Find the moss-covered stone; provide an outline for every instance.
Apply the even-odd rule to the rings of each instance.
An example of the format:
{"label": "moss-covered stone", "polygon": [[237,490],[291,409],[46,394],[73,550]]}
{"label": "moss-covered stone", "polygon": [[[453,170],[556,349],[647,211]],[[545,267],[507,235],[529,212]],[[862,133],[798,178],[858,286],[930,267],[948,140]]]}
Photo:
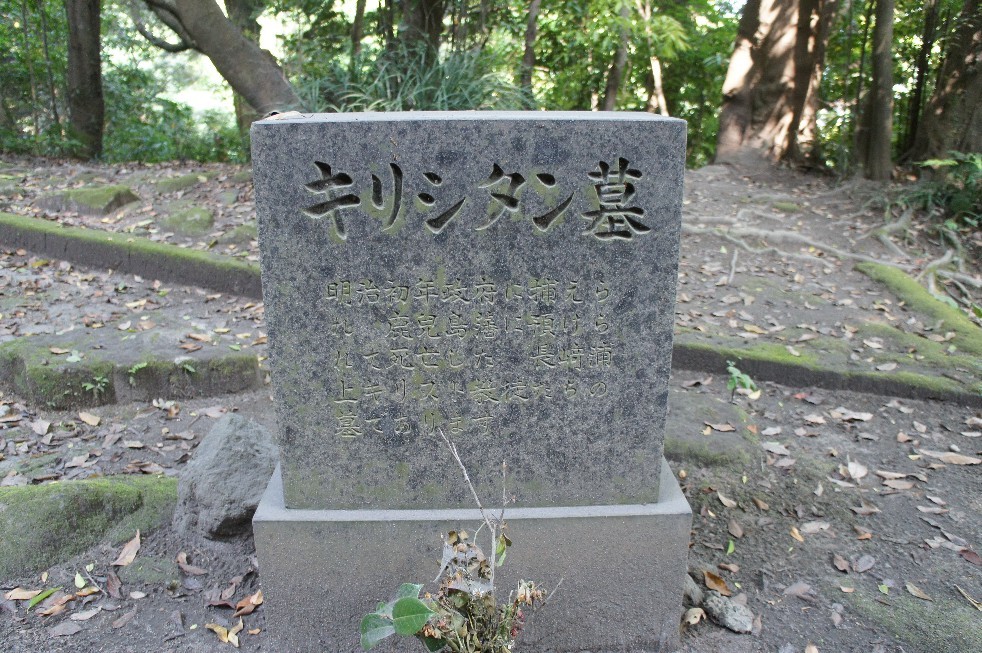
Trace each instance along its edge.
{"label": "moss-covered stone", "polygon": [[235,227],[224,234],[219,239],[220,242],[226,244],[247,245],[252,241],[258,239],[258,233],[255,224],[251,223],[247,223]]}
{"label": "moss-covered stone", "polygon": [[154,186],[158,192],[165,193],[175,192],[185,190],[195,186],[207,180],[207,178],[203,175],[193,173],[160,179],[154,182]]}
{"label": "moss-covered stone", "polygon": [[138,477],[117,477],[61,482],[35,486],[0,488],[0,579],[28,575],[79,554],[101,542],[116,544],[132,537],[137,529],[146,533],[170,520],[176,500],[176,479],[161,477],[142,476]]}
{"label": "moss-covered stone", "polygon": [[109,267],[121,271],[215,289],[224,292],[232,292],[257,298],[261,297],[259,265],[205,252],[173,246],[127,235],[74,227],[65,227],[48,221],[0,212],[0,240],[9,246],[23,247],[38,253],[56,253],[60,258],[82,264]]}
{"label": "moss-covered stone", "polygon": [[94,186],[78,188],[43,196],[37,202],[40,207],[52,211],[72,211],[89,215],[106,215],[127,204],[139,200],[129,187],[122,185],[112,185],[108,186]]}
{"label": "moss-covered stone", "polygon": [[907,595],[900,590],[891,593],[889,599],[890,605],[886,605],[868,596],[869,590],[859,590],[853,593],[837,595],[845,598],[852,608],[866,619],[874,621],[899,639],[911,645],[915,650],[936,653],[964,653],[968,651],[982,651],[982,630],[979,626],[979,613],[966,605],[952,600],[935,597],[935,602],[928,602]]}
{"label": "moss-covered stone", "polygon": [[170,210],[163,223],[166,227],[184,235],[196,236],[205,234],[214,227],[214,215],[212,211],[204,207],[191,205],[179,205]]}
{"label": "moss-covered stone", "polygon": [[910,308],[923,314],[936,321],[943,320],[945,330],[955,331],[956,336],[952,343],[961,350],[982,356],[982,330],[959,310],[937,299],[911,277],[898,269],[885,265],[867,262],[857,264],[856,269],[886,286]]}
{"label": "moss-covered stone", "polygon": [[253,178],[253,174],[251,169],[246,169],[235,173],[231,176],[231,180],[236,183],[251,182]]}

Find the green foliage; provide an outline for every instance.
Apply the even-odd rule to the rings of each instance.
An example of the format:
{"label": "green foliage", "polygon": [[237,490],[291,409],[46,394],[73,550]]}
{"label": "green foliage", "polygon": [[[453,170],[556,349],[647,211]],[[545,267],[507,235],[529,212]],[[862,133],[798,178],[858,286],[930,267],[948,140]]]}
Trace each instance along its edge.
{"label": "green foliage", "polygon": [[108,386],[109,380],[106,376],[95,376],[89,381],[83,382],[82,386],[87,392],[91,392],[94,398],[96,399],[103,394]]}
{"label": "green foliage", "polygon": [[738,389],[744,390],[752,392],[757,390],[757,386],[750,376],[740,370],[733,361],[727,361],[727,372],[729,376],[727,382],[727,389],[731,390],[731,402]]}
{"label": "green foliage", "polygon": [[935,173],[931,179],[921,182],[905,191],[902,197],[904,203],[915,208],[922,209],[938,217],[943,223],[944,229],[957,230],[967,227],[978,228],[982,222],[982,153],[963,153],[952,151],[948,158],[927,160],[919,164],[923,167],[934,169]]}
{"label": "green foliage", "polygon": [[[506,653],[512,650],[525,621],[525,609],[530,609],[544,601],[545,593],[530,581],[520,581],[517,590],[510,595],[508,601],[497,604],[494,591],[492,564],[466,532],[451,531],[445,541],[440,585],[437,593],[419,598],[423,586],[409,583],[401,585],[395,598],[387,603],[381,603],[375,611],[366,615],[361,621],[361,646],[366,651],[391,635],[415,636],[430,651],[450,650],[454,653]],[[506,549],[512,542],[501,534],[495,544],[496,551],[494,567],[503,563]]]}
{"label": "green foliage", "polygon": [[500,63],[493,53],[484,51],[448,52],[435,59],[427,55],[425,48],[397,45],[391,51],[378,53],[369,52],[355,59],[354,65],[349,67],[338,63],[321,77],[300,81],[298,90],[306,105],[312,110],[345,112],[358,111],[462,110],[522,109],[530,105],[530,101],[505,73],[496,70]]}

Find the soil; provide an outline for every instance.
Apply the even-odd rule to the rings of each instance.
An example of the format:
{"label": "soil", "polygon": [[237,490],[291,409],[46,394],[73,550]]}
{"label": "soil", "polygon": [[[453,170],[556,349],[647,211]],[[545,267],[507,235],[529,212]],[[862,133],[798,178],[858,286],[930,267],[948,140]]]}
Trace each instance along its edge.
{"label": "soil", "polygon": [[[733,394],[733,416],[722,423],[704,406],[730,400],[725,370],[712,374],[674,371],[670,410],[687,416],[688,438],[703,438],[711,451],[715,440],[739,434],[747,455],[738,460],[685,457],[670,461],[694,510],[690,570],[704,587],[707,569],[720,576],[727,589],[755,615],[753,633],[736,635],[707,620],[684,628],[681,642],[686,653],[803,652],[810,643],[817,651],[958,652],[982,650],[982,607],[966,597],[982,602],[982,497],[977,460],[982,452],[982,412],[962,405],[759,383],[761,395]],[[680,327],[708,336],[728,335],[739,342],[763,341],[805,350],[810,342],[793,340],[807,332],[847,341],[846,356],[856,368],[871,369],[888,361],[848,330],[872,317],[923,336],[947,333],[852,267],[861,255],[910,266],[914,275],[944,253],[924,224],[915,223],[901,257],[873,235],[883,216],[862,204],[879,192],[859,184],[836,190],[826,179],[779,172],[766,179],[743,177],[727,168],[711,167],[687,175],[687,210],[677,314]],[[111,566],[122,546],[103,545],[43,572],[0,579],[0,639],[9,651],[188,652],[230,650],[206,624],[230,627],[239,622],[228,605],[212,605],[223,593],[232,605],[261,589],[251,537],[222,542],[182,537],[166,525],[144,536],[132,571]],[[17,178],[18,191],[0,199],[5,210],[96,228],[129,232],[177,244],[256,259],[256,242],[224,238],[253,219],[250,185],[241,167],[192,165],[107,167],[9,158],[3,173]],[[0,478],[8,485],[117,474],[178,474],[218,416],[235,410],[274,427],[269,386],[257,391],[202,399],[114,404],[86,410],[100,419],[97,426],[85,422],[77,411],[46,411],[9,394],[0,395]],[[261,305],[241,309],[249,300],[168,284],[165,296],[153,281],[80,268],[1,248],[0,338],[127,321],[159,321],[150,308],[201,322],[200,329],[217,335],[213,347],[253,342],[262,335]],[[35,207],[40,194],[85,183],[127,183],[144,200],[108,216],[48,215]],[[156,219],[170,200],[189,200],[215,208],[215,230],[199,238],[165,232]],[[74,588],[76,574],[105,591],[70,601],[59,615],[38,615],[54,598],[28,612],[27,602],[2,599],[10,589]],[[241,651],[274,651],[265,633],[264,607],[242,617]],[[827,248],[779,238],[780,251],[748,251],[764,246],[762,237],[701,229],[719,227],[787,230]],[[181,191],[158,193],[153,180],[192,174],[205,179]],[[953,295],[979,303],[972,285],[938,278]],[[174,561],[180,553],[207,574],[183,574]],[[117,599],[108,594],[107,580],[116,568],[123,583]],[[952,373],[978,379],[968,355]],[[977,260],[965,260],[962,274],[978,278]],[[147,298],[142,315],[127,305]],[[169,343],[178,356],[180,340]]]}

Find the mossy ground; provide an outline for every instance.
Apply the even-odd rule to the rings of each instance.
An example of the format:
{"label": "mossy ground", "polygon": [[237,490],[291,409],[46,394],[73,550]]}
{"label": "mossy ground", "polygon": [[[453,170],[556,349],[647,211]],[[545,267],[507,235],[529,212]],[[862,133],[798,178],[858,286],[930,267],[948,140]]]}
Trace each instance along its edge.
{"label": "mossy ground", "polygon": [[173,207],[163,222],[164,226],[179,233],[187,235],[202,235],[207,233],[214,227],[214,215],[212,211],[204,207],[185,204],[180,204]]}
{"label": "mossy ground", "polygon": [[176,479],[151,476],[128,476],[53,483],[35,486],[0,488],[0,578],[23,575],[27,572],[38,571],[78,554],[103,541],[115,544],[132,537],[136,530],[147,532],[169,521],[176,501]]}

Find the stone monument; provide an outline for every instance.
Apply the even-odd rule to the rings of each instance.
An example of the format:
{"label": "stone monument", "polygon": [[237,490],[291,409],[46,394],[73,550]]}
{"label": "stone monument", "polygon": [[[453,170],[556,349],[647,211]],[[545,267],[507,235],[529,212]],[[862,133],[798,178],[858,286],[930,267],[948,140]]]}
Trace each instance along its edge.
{"label": "stone monument", "polygon": [[[689,508],[662,456],[677,273],[685,138],[684,121],[638,113],[456,112],[279,116],[253,124],[252,138],[263,286],[281,461],[253,522],[274,651],[358,651],[358,621],[401,583],[431,580],[438,569],[442,532],[479,525],[480,516],[438,429],[454,441],[480,495],[490,507],[502,494],[501,463],[507,462],[508,528],[513,544],[499,586],[505,595],[519,576],[561,589],[532,619],[520,646],[529,651],[669,651],[676,647],[690,523]],[[399,650],[423,650],[419,643],[405,640]]]}

